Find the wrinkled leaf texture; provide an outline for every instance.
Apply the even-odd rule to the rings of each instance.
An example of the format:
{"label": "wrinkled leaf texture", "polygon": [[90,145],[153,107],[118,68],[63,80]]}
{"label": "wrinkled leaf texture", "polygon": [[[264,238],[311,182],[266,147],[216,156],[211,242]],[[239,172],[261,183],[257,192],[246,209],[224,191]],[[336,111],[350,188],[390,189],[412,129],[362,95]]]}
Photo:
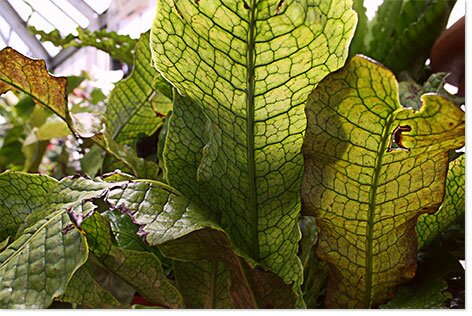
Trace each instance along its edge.
{"label": "wrinkled leaf texture", "polygon": [[304,146],[305,172],[302,188],[302,197],[308,213],[315,214],[320,231],[317,253],[321,258],[329,263],[330,272],[326,303],[327,307],[362,308],[374,307],[390,299],[398,285],[409,280],[415,275],[417,240],[415,229],[417,217],[422,214],[437,211],[444,195],[449,151],[464,146],[464,112],[440,95],[426,94],[421,97],[423,104],[419,111],[401,107],[398,99],[398,85],[393,74],[381,65],[361,56],[355,56],[345,68],[327,77],[310,96],[307,107],[308,124]]}

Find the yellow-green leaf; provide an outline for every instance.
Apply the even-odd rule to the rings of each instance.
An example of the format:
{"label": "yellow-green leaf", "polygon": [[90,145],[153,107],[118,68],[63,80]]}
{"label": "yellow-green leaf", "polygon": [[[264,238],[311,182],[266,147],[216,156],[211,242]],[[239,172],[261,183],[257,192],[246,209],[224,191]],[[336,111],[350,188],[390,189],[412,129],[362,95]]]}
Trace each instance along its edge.
{"label": "yellow-green leaf", "polygon": [[[348,45],[354,31],[356,18],[350,1],[280,0],[248,1],[181,1],[161,0],[151,34],[153,59],[156,67],[186,98],[175,101],[164,154],[168,182],[190,199],[197,201],[202,208],[208,209],[228,233],[237,247],[267,268],[276,273],[287,283],[292,283],[298,289],[302,281],[302,268],[296,253],[300,234],[297,221],[300,210],[299,190],[303,165],[300,150],[306,123],[303,110],[307,96],[323,77],[342,66],[347,56]],[[202,197],[201,192],[211,198]]]}
{"label": "yellow-green leaf", "polygon": [[433,214],[423,214],[418,219],[418,223],[416,228],[418,236],[419,245],[419,249],[430,243],[441,234],[447,231],[448,227],[465,214],[465,155],[461,155],[449,164],[449,169],[446,184],[446,193],[443,202],[438,211]]}
{"label": "yellow-green leaf", "polygon": [[417,240],[415,232],[416,221],[419,215],[436,211],[444,196],[449,150],[462,147],[464,143],[464,112],[441,96],[428,94],[422,96],[422,106],[418,111],[402,107],[398,100],[398,85],[393,74],[383,66],[361,56],[356,56],[340,71],[332,74],[322,81],[310,96],[306,109],[308,124],[304,146],[305,172],[302,188],[302,197],[308,213],[314,213],[320,230],[317,254],[329,264],[330,272],[326,303],[328,307],[367,308],[379,305],[392,296],[397,285],[410,279],[415,275]]}

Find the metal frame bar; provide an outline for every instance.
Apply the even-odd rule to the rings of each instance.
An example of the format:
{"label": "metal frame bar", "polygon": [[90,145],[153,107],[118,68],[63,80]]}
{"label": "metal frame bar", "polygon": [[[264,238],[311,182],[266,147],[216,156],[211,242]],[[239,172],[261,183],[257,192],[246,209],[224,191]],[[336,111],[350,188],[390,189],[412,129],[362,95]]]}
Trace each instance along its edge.
{"label": "metal frame bar", "polygon": [[[71,19],[75,23],[79,26],[80,26],[80,24],[78,20],[75,19],[77,18],[72,15],[74,14],[71,14],[62,8],[61,7],[56,1],[52,0],[50,0],[51,3],[65,15]],[[87,18],[89,17],[83,16],[89,20],[89,24],[90,23],[90,19]],[[81,11],[77,9],[77,11],[78,11],[80,12]],[[66,2],[70,2],[68,1],[66,0]]]}
{"label": "metal frame bar", "polygon": [[[49,68],[51,70],[53,70],[62,64],[62,63],[81,49],[74,47],[69,47],[62,50],[55,56],[50,59]],[[102,27],[106,25],[107,17],[107,13],[106,11],[100,15],[96,18],[90,21],[90,24],[88,28],[92,31],[101,29]]]}
{"label": "metal frame bar", "polygon": [[22,40],[28,47],[35,56],[34,57],[40,58],[45,60],[48,62],[51,58],[46,49],[42,45],[40,41],[29,31],[26,24],[10,4],[9,2],[5,1],[0,1],[0,14],[10,26],[10,28],[18,34]]}
{"label": "metal frame bar", "polygon": [[66,0],[85,16],[89,21],[93,21],[97,16],[98,15],[96,11],[91,8],[87,3],[82,0]]}

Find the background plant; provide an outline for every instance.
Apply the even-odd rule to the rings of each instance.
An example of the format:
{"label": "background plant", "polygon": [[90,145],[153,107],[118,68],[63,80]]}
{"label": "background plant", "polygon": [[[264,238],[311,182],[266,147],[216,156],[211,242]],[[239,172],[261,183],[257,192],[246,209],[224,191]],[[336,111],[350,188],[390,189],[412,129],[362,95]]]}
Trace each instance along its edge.
{"label": "background plant", "polygon": [[[464,257],[458,241],[463,241],[464,157],[454,151],[463,145],[464,113],[444,91],[444,74],[429,76],[425,62],[430,49],[446,22],[453,3],[442,1],[385,1],[373,22],[367,22],[361,1],[354,1],[359,21],[349,1],[334,0],[315,5],[311,1],[189,2],[161,0],[153,29],[134,43],[112,34],[79,32],[81,38],[58,39],[55,33],[40,35],[61,45],[95,45],[94,37],[125,44],[99,46],[126,62],[134,58],[134,68],[129,77],[118,83],[106,101],[106,111],[75,111],[63,101],[67,96],[67,79],[49,76],[42,61],[33,61],[8,48],[0,53],[0,93],[13,89],[30,100],[30,109],[47,109],[64,121],[85,152],[81,170],[93,177],[56,175],[58,180],[45,175],[8,171],[0,174],[0,305],[5,308],[46,307],[60,302],[92,307],[136,307],[136,292],[152,305],[170,308],[412,307],[417,308],[445,307],[460,298],[445,281],[464,276],[458,260]],[[360,52],[375,58],[394,71],[390,71],[371,60],[356,55],[343,67],[348,55]],[[22,104],[4,108],[10,123]],[[14,136],[13,147],[24,146],[23,138]],[[404,48],[420,42],[415,52]],[[402,57],[391,58],[392,50]],[[118,168],[124,172],[105,173]],[[399,47],[388,51],[381,47]],[[406,78],[398,84],[396,78]]]}

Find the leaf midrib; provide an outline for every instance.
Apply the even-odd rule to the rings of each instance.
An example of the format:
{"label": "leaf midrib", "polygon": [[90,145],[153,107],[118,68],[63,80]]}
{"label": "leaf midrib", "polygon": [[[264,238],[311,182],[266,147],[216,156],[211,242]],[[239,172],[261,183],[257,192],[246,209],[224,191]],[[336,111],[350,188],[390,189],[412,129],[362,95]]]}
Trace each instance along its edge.
{"label": "leaf midrib", "polygon": [[369,194],[369,201],[368,218],[366,254],[365,266],[366,272],[366,294],[364,304],[364,308],[371,308],[372,290],[372,274],[373,256],[372,252],[373,248],[373,233],[375,224],[374,220],[376,208],[376,200],[379,178],[385,152],[389,143],[390,133],[391,128],[398,110],[390,114],[386,121],[385,127],[383,131],[382,138],[379,148],[378,154],[375,162],[374,175]]}
{"label": "leaf midrib", "polygon": [[251,3],[249,17],[249,27],[247,47],[247,86],[246,105],[247,121],[246,128],[248,176],[249,180],[250,208],[251,216],[250,220],[251,226],[251,237],[250,254],[255,261],[259,261],[259,249],[258,226],[258,214],[257,191],[255,165],[255,147],[254,140],[255,118],[255,38],[256,16],[256,5],[257,0],[252,0]]}

